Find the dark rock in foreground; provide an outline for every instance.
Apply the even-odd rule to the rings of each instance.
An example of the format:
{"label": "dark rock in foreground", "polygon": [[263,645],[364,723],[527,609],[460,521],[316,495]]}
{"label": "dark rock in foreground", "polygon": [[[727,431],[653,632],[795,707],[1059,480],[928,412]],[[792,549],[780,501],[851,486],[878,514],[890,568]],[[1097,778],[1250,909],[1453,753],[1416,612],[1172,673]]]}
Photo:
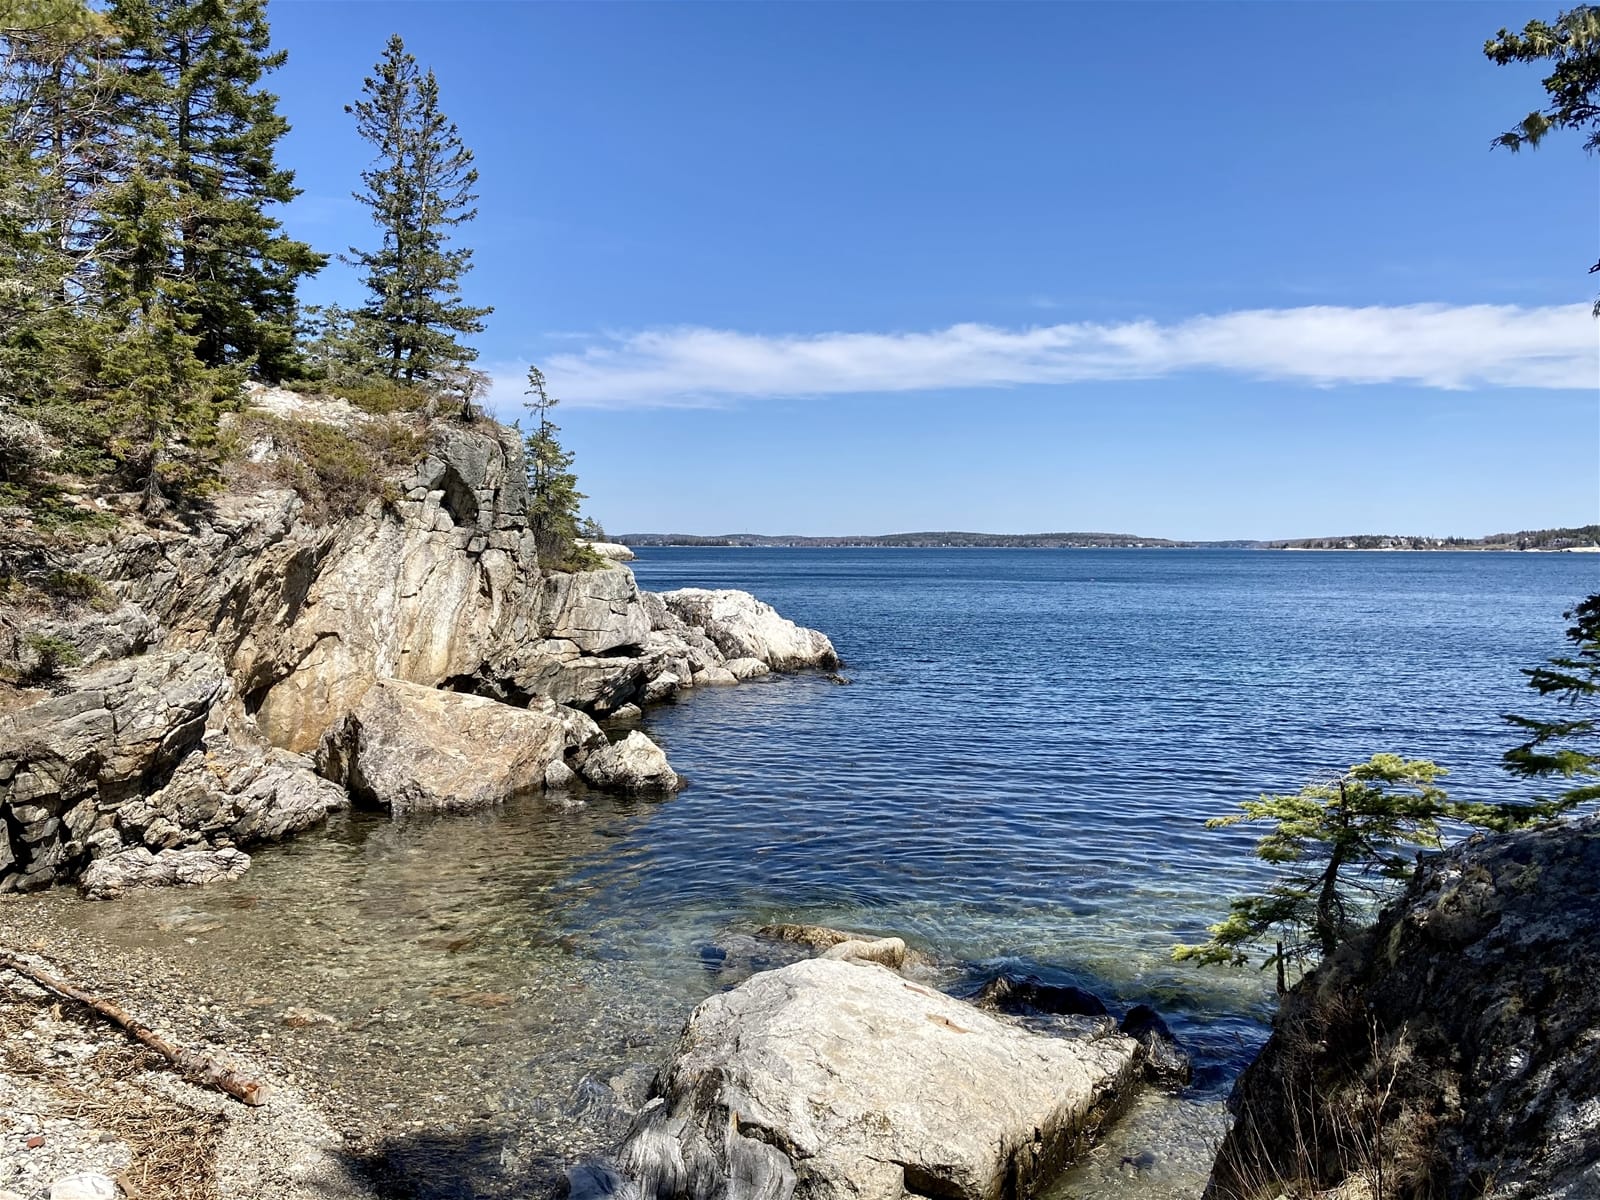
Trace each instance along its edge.
{"label": "dark rock in foreground", "polygon": [[1370,1186],[1381,1168],[1384,1200],[1471,1196],[1500,1200],[1572,1200],[1600,1196],[1600,834],[1600,817],[1502,836],[1478,836],[1424,863],[1402,898],[1385,910],[1375,927],[1352,941],[1287,996],[1273,1036],[1235,1088],[1236,1122],[1221,1147],[1206,1194],[1212,1200],[1272,1198],[1292,1184]]}

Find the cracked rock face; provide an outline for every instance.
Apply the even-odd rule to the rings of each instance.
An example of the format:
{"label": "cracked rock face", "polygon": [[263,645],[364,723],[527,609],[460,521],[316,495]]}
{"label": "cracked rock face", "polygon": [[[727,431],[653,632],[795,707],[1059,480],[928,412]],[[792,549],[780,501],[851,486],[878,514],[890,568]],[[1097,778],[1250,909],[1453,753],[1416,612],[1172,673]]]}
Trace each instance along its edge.
{"label": "cracked rock face", "polygon": [[[31,890],[77,874],[92,858],[97,863],[127,854],[176,850],[211,851],[286,837],[319,823],[348,802],[343,791],[315,775],[307,758],[271,748],[248,731],[217,658],[197,650],[157,650],[76,675],[70,688],[0,720],[0,890]],[[118,869],[139,875],[137,886],[160,881],[164,869],[152,869],[137,857]]]}
{"label": "cracked rock face", "polygon": [[[1388,1197],[1475,1196],[1498,1200],[1574,1200],[1600,1194],[1600,959],[1593,951],[1600,918],[1600,817],[1581,821],[1504,835],[1480,835],[1424,862],[1402,897],[1383,911],[1375,927],[1348,942],[1286,997],[1272,1037],[1234,1088],[1235,1123],[1220,1149],[1206,1195],[1217,1200],[1276,1196],[1260,1181],[1301,1179],[1329,1189],[1357,1180],[1376,1164],[1372,1151],[1351,1155],[1348,1146],[1377,1147]],[[1322,1147],[1316,1154],[1296,1153],[1302,1143]]]}
{"label": "cracked rock face", "polygon": [[1068,1161],[1133,1092],[1140,1072],[1137,1045],[1119,1033],[1084,1042],[1044,1036],[899,976],[880,965],[816,958],[762,974],[699,1005],[658,1085],[659,1094],[641,1113],[617,1157],[621,1179],[601,1180],[602,1189],[637,1187],[646,1200],[789,1200],[901,1200],[908,1193],[959,1200],[1000,1200],[1030,1195]]}
{"label": "cracked rock face", "polygon": [[114,825],[117,807],[167,778],[180,760],[200,742],[210,710],[224,690],[227,679],[215,658],[198,652],[174,651],[121,660],[82,674],[70,691],[44,699],[0,720],[0,890],[24,890],[44,886],[87,859],[89,837]]}

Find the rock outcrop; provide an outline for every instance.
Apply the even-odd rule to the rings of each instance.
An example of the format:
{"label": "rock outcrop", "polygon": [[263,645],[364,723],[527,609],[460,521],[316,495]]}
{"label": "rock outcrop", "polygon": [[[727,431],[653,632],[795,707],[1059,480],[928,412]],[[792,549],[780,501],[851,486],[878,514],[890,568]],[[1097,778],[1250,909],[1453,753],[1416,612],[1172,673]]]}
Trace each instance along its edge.
{"label": "rock outcrop", "polygon": [[120,806],[163,784],[181,759],[200,742],[210,710],[225,690],[226,678],[219,662],[205,654],[177,651],[118,661],[82,674],[73,690],[49,697],[0,720],[0,890],[38,887],[87,860],[89,837],[113,825]]}
{"label": "rock outcrop", "polygon": [[249,733],[219,661],[198,650],[161,650],[107,664],[75,676],[70,688],[0,720],[0,890],[27,890],[75,876],[89,862],[136,854],[127,866],[129,880],[160,881],[165,870],[144,869],[142,855],[179,848],[210,851],[283,838],[316,824],[347,803],[343,791],[317,776],[303,757],[272,748]]}
{"label": "rock outcrop", "polygon": [[700,629],[726,660],[752,659],[778,671],[808,669],[835,670],[840,661],[829,639],[818,631],[802,628],[780,615],[770,606],[742,591],[689,588],[663,593],[661,597],[668,612],[685,626]]}
{"label": "rock outcrop", "polygon": [[1423,862],[1402,898],[1386,909],[1374,927],[1346,944],[1287,996],[1270,1040],[1234,1088],[1235,1123],[1220,1149],[1206,1194],[1213,1200],[1270,1200],[1287,1188],[1370,1189],[1381,1178],[1382,1195],[1400,1200],[1462,1196],[1504,1200],[1574,1200],[1600,1194],[1600,962],[1593,949],[1600,916],[1600,817],[1506,835],[1480,835]]}
{"label": "rock outcrop", "polygon": [[[836,661],[825,636],[796,627],[743,593],[711,593],[705,606],[643,594],[625,565],[575,573],[541,572],[528,524],[523,454],[517,432],[493,422],[408,416],[395,427],[421,447],[415,466],[388,480],[365,506],[332,524],[313,519],[297,492],[258,479],[217,497],[189,528],[144,526],[79,553],[66,567],[103,585],[104,594],[71,615],[34,611],[0,617],[0,652],[46,637],[69,646],[84,665],[42,691],[18,695],[0,725],[0,891],[73,879],[91,862],[129,853],[127,878],[159,880],[165,871],[143,867],[143,852],[226,850],[299,832],[348,802],[345,781],[365,800],[398,809],[478,806],[535,786],[567,787],[580,777],[592,786],[665,794],[683,782],[643,733],[609,747],[591,719],[674,698],[697,682],[725,682]],[[313,422],[350,435],[381,421],[342,401],[253,388],[246,461],[263,470],[295,450],[276,422]],[[318,749],[325,771],[338,784],[317,778],[307,756]]]}
{"label": "rock outcrop", "polygon": [[764,973],[702,1003],[693,1014],[653,1099],[640,1114],[618,1155],[619,1173],[649,1200],[789,1200],[901,1200],[907,1193],[953,1200],[1006,1200],[1028,1196],[1086,1143],[1131,1094],[1139,1075],[1137,1045],[1119,1034],[1080,1042],[1043,1036],[871,964],[822,957]]}

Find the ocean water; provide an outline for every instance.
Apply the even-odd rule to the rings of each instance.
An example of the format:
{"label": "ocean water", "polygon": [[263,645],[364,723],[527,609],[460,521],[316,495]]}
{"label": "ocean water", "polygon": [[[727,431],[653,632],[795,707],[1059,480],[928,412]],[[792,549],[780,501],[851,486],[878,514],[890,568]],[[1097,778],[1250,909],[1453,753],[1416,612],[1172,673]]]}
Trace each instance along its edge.
{"label": "ocean water", "polygon": [[[352,1128],[377,1116],[397,1130],[372,1157],[391,1194],[437,1198],[557,1193],[563,1167],[614,1136],[595,1095],[642,1088],[696,1002],[769,963],[748,934],[770,920],[804,920],[902,936],[942,962],[946,985],[958,989],[1005,965],[1095,989],[1115,1008],[1146,1000],[1161,1009],[1200,1064],[1196,1085],[1179,1099],[1152,1098],[1057,1191],[1057,1199],[1196,1196],[1229,1084],[1263,1038],[1273,999],[1262,973],[1175,966],[1168,951],[1224,914],[1228,896],[1262,882],[1248,830],[1206,831],[1203,821],[1262,791],[1291,790],[1380,750],[1432,758],[1450,768],[1449,786],[1464,799],[1518,796],[1497,760],[1514,739],[1498,715],[1536,708],[1519,672],[1563,647],[1561,611],[1600,586],[1600,556],[1538,554],[655,549],[633,564],[642,587],[743,587],[835,640],[849,685],[806,674],[696,691],[642,719],[692,786],[661,804],[593,797],[577,807],[538,797],[489,814],[401,821],[352,814],[320,834],[256,853],[253,870],[236,884],[88,906],[64,891],[30,899],[82,933],[146,954],[183,989],[199,990],[302,1077],[320,1080]],[[1156,1165],[1136,1174],[1121,1160],[1149,1153]]]}

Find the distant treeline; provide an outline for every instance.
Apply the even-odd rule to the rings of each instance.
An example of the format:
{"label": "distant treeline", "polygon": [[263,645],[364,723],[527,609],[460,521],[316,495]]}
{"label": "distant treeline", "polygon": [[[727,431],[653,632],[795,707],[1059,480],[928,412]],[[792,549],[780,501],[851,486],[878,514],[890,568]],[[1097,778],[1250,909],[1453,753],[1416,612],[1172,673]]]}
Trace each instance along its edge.
{"label": "distant treeline", "polygon": [[1600,544],[1600,524],[1577,527],[1521,531],[1476,538],[1370,534],[1274,541],[1187,541],[1109,533],[1080,533],[994,534],[948,531],[826,537],[742,533],[707,536],[680,534],[620,534],[615,540],[631,547],[737,547],[844,548],[848,547],[915,548],[1143,548],[1435,550],[1474,549],[1553,550]]}
{"label": "distant treeline", "polygon": [[737,534],[706,536],[671,534],[631,534],[618,539],[624,544],[635,547],[674,546],[799,547],[812,548],[864,547],[956,548],[1078,548],[1101,547],[1177,547],[1186,543],[1123,534],[1087,533],[993,534],[948,531],[811,538],[794,535]]}
{"label": "distant treeline", "polygon": [[1317,549],[1405,549],[1409,550],[1462,549],[1553,550],[1600,545],[1600,523],[1582,526],[1491,534],[1480,538],[1448,537],[1444,538],[1409,535],[1354,535],[1259,543],[1265,548]]}

